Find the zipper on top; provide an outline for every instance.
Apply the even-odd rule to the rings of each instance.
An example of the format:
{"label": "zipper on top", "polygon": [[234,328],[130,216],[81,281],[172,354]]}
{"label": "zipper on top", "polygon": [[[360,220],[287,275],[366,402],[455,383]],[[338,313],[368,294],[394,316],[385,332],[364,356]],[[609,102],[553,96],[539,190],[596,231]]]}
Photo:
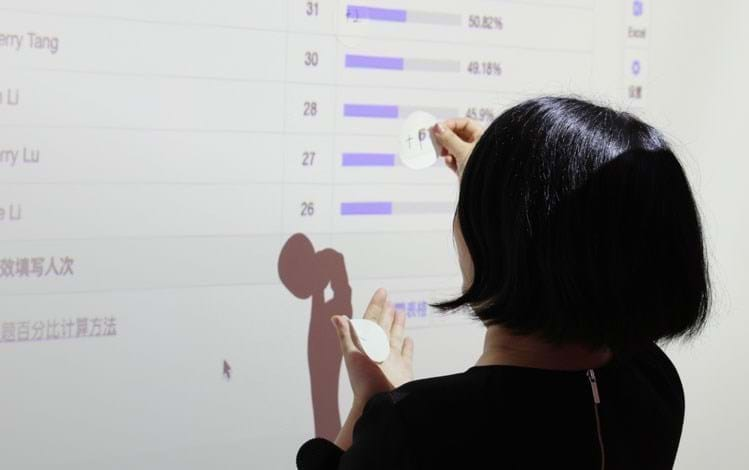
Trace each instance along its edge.
{"label": "zipper on top", "polygon": [[597,380],[595,374],[595,372],[591,369],[589,369],[586,374],[590,383],[593,395],[594,403],[599,404],[601,402],[597,384]]}
{"label": "zipper on top", "polygon": [[605,451],[602,434],[600,417],[598,407],[601,401],[597,383],[597,379],[593,370],[594,369],[588,369],[586,374],[591,387],[594,402],[593,404],[596,426],[596,431],[599,447],[601,460],[600,463],[600,469],[605,470]]}

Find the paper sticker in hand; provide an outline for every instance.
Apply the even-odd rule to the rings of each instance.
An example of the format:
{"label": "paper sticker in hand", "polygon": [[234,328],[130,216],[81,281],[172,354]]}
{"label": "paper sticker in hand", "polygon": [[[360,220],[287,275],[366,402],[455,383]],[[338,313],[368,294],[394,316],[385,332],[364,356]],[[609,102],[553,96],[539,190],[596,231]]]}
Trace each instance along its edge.
{"label": "paper sticker in hand", "polygon": [[390,344],[386,334],[382,327],[374,321],[366,319],[352,319],[350,321],[363,351],[371,360],[377,363],[382,363],[388,358],[390,350]]}
{"label": "paper sticker in hand", "polygon": [[400,158],[403,164],[408,167],[414,169],[423,169],[433,165],[437,161],[440,146],[435,141],[430,129],[438,121],[436,117],[428,113],[421,111],[415,111],[408,116],[404,122],[401,133],[401,145]]}

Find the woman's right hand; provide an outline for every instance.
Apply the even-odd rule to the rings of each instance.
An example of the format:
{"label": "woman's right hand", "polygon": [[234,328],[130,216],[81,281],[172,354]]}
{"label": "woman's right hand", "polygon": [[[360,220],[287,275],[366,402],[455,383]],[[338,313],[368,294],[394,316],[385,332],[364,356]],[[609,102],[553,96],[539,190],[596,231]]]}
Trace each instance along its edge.
{"label": "woman's right hand", "polygon": [[477,122],[467,118],[454,118],[435,124],[432,129],[433,134],[437,143],[441,146],[440,155],[445,157],[445,162],[460,178],[470,155],[476,143],[484,132],[483,127]]}

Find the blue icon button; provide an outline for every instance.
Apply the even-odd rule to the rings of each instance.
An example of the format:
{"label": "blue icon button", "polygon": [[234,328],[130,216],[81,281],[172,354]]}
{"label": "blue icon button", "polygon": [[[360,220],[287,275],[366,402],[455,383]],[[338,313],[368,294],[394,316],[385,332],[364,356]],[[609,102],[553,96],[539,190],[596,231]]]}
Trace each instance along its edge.
{"label": "blue icon button", "polygon": [[633,75],[637,76],[640,74],[641,70],[641,64],[639,60],[634,60],[632,63],[631,67],[631,71]]}
{"label": "blue icon button", "polygon": [[633,14],[635,17],[639,17],[643,15],[644,11],[644,5],[642,1],[640,0],[634,0],[633,3]]}

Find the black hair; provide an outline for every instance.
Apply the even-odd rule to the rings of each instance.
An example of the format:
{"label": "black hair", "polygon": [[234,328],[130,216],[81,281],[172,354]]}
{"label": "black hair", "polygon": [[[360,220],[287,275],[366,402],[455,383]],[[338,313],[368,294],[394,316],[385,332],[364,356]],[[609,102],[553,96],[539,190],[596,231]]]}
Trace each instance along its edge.
{"label": "black hair", "polygon": [[474,266],[473,278],[461,296],[434,306],[445,311],[468,306],[485,325],[499,324],[518,334],[535,334],[553,343],[575,343],[624,351],[652,341],[693,335],[703,327],[710,305],[709,277],[699,213],[684,170],[660,133],[634,116],[574,98],[544,97],[523,102],[502,113],[485,131],[472,152],[462,175],[456,218]]}

